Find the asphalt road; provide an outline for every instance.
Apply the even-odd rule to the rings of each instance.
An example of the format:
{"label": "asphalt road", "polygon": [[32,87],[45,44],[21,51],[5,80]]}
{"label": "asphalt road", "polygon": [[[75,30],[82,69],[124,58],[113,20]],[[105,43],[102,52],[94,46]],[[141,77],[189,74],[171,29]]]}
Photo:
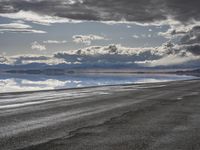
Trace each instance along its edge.
{"label": "asphalt road", "polygon": [[200,150],[200,80],[191,80],[189,81],[181,81],[162,83],[156,83],[133,85],[109,86],[77,89],[52,91],[34,92],[16,93],[0,94],[0,150],[16,150],[20,149],[27,150]]}

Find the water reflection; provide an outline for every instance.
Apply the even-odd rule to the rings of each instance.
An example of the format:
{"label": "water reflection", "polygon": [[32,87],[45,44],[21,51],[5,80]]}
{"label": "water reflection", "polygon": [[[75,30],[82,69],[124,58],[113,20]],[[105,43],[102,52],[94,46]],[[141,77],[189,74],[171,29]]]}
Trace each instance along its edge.
{"label": "water reflection", "polygon": [[162,75],[148,74],[139,74],[90,74],[72,74],[60,76],[56,76],[34,75],[28,75],[22,74],[18,75],[8,74],[1,74],[0,77],[0,93],[8,92],[25,91],[43,90],[54,89],[70,88],[85,87],[92,86],[109,85],[126,84],[139,83],[160,82],[167,81],[180,80],[191,79],[195,77],[188,76],[168,75],[160,74]]}

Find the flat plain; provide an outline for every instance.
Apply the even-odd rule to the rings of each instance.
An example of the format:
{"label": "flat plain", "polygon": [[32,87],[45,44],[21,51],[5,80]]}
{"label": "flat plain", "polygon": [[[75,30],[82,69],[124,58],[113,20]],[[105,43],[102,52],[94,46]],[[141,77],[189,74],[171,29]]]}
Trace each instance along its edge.
{"label": "flat plain", "polygon": [[124,85],[95,87],[75,89],[33,92],[9,93],[0,94],[0,149],[3,150],[131,150],[200,150],[200,144],[200,80],[191,80],[144,84]]}

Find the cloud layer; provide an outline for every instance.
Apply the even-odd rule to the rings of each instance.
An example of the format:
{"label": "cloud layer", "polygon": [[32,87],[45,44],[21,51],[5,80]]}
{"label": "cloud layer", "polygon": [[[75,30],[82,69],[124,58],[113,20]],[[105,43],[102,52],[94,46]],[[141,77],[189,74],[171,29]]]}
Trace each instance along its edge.
{"label": "cloud layer", "polygon": [[22,23],[14,22],[12,23],[4,24],[0,24],[0,32],[2,33],[6,32],[19,33],[47,33],[44,31],[32,29],[33,28],[29,25]]}
{"label": "cloud layer", "polygon": [[[32,66],[39,68],[46,66],[57,67],[61,66],[65,68],[72,68],[76,67],[87,68],[121,68],[119,67],[128,68],[154,68],[158,67],[169,68],[183,68],[198,67],[200,60],[200,54],[190,50],[190,47],[186,45],[180,46],[169,42],[162,45],[162,46],[154,48],[136,48],[124,47],[120,45],[96,46],[91,46],[86,48],[74,50],[70,50],[63,52],[58,52],[51,56],[46,56],[42,55],[36,56],[14,56],[10,57],[0,56],[0,64],[14,65],[21,66],[22,69],[24,65],[30,65],[29,68],[30,69],[31,64],[38,64]],[[34,43],[37,47],[39,50],[38,43]]]}
{"label": "cloud layer", "polygon": [[102,36],[90,34],[88,35],[75,35],[72,37],[74,42],[77,43],[81,43],[87,45],[91,45],[92,40],[93,41],[100,40],[107,40]]}
{"label": "cloud layer", "polygon": [[31,49],[36,50],[42,51],[46,50],[46,49],[45,45],[40,44],[36,41],[32,43],[31,44]]}
{"label": "cloud layer", "polygon": [[[108,21],[123,21],[121,20],[140,22],[152,22],[158,20],[166,20],[169,16],[176,20],[183,22],[187,22],[191,20],[200,20],[200,8],[199,10],[200,1],[196,0],[143,0],[108,0],[104,1],[94,0],[71,0],[69,1],[57,0],[1,0],[0,2],[0,13],[6,16],[11,18],[11,13],[20,13],[20,11],[28,12],[32,12],[46,16],[45,23],[53,23],[52,19],[47,16],[58,17],[77,20],[85,20]],[[34,17],[30,16],[28,18],[33,21],[38,20],[39,16],[35,19]],[[20,16],[26,19],[27,20],[27,16]],[[56,20],[55,17],[53,20]],[[41,22],[37,21],[35,22]]]}
{"label": "cloud layer", "polygon": [[[13,63],[14,64],[41,63],[46,64],[70,64],[86,66],[117,66],[138,67],[176,66],[183,67],[198,66],[200,63],[200,8],[199,10],[200,0],[116,0],[105,0],[101,1],[97,0],[71,0],[67,1],[61,0],[0,0],[0,17],[4,17],[12,19],[18,19],[34,23],[45,25],[49,25],[55,23],[78,22],[83,21],[95,21],[112,23],[113,22],[127,22],[143,24],[167,24],[171,26],[168,31],[158,34],[167,38],[171,41],[178,37],[179,41],[175,43],[171,42],[166,43],[159,47],[147,48],[134,48],[124,47],[120,45],[96,46],[90,46],[92,41],[99,40],[105,40],[105,37],[97,35],[77,35],[73,36],[73,41],[76,43],[81,43],[91,47],[70,51],[60,52],[56,53],[52,56],[39,56],[39,58],[32,57],[27,60],[25,56],[21,57],[0,57],[0,63],[5,64]],[[32,27],[23,23],[12,23],[8,24],[0,24],[0,32],[46,33],[43,31],[37,30],[33,30]],[[45,44],[61,44],[66,42],[50,40],[49,41],[45,41],[41,44],[37,42],[32,43],[31,48],[40,51],[46,50]],[[133,35],[133,38],[138,38],[138,35]]]}
{"label": "cloud layer", "polygon": [[50,16],[46,14],[39,14],[38,12],[28,11],[21,10],[18,12],[4,13],[0,13],[0,17],[4,17],[12,19],[18,19],[26,21],[28,21],[38,24],[45,25],[49,25],[55,23],[69,23],[69,22],[73,23],[77,23],[80,21],[70,20],[72,19],[63,18],[56,16]]}
{"label": "cloud layer", "polygon": [[44,44],[64,44],[68,42],[65,40],[60,41],[56,40],[46,40],[48,41],[43,41]]}

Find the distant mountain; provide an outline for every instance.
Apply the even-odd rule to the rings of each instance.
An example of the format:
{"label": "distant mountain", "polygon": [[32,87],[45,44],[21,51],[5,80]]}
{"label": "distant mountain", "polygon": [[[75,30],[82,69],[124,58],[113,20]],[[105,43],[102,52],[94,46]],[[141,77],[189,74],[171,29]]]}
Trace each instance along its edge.
{"label": "distant mountain", "polygon": [[176,74],[180,74],[189,75],[196,76],[200,77],[200,69],[196,69],[192,70],[188,70],[180,71],[176,71]]}
{"label": "distant mountain", "polygon": [[108,68],[102,68],[104,69],[96,68],[66,68],[66,67],[58,69],[58,67],[54,68],[50,68],[36,69],[14,69],[3,71],[5,72],[13,74],[34,74],[53,75],[62,75],[78,73],[121,73],[129,73],[148,74],[167,74],[173,74],[184,75],[199,76],[200,78],[200,69],[187,69],[181,70],[171,69],[173,70],[167,69],[149,69],[151,68],[145,69],[132,69],[128,68],[128,69],[121,67],[123,68],[116,68],[112,67],[112,69]]}
{"label": "distant mountain", "polygon": [[[199,76],[199,69],[193,69],[199,67],[199,61],[195,62],[197,63],[191,64],[190,63],[189,67],[185,64],[174,65],[166,66],[154,66],[150,67],[139,65],[141,64],[133,63],[128,64],[122,63],[91,63],[73,64],[69,64],[63,63],[52,65],[44,63],[38,63],[20,64],[14,65],[10,64],[0,64],[0,72],[14,73],[25,74],[35,74],[56,75],[62,75],[70,73],[83,72],[88,72],[86,71],[95,72],[124,72],[145,73],[170,73],[183,74],[194,75]],[[173,71],[168,71],[171,70]]]}
{"label": "distant mountain", "polygon": [[75,72],[71,70],[59,69],[45,69],[41,70],[34,69],[30,70],[9,70],[5,72],[10,73],[25,74],[37,74],[52,75],[62,75],[72,73],[73,73]]}

